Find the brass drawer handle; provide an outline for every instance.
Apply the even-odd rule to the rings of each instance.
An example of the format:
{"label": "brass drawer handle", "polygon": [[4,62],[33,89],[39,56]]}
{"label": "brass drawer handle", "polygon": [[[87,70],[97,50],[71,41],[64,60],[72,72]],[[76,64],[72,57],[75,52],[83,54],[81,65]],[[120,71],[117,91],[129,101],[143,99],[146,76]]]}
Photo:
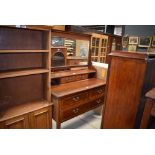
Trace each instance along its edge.
{"label": "brass drawer handle", "polygon": [[75,101],[79,101],[80,97],[78,96],[76,97],[74,97],[73,100]]}
{"label": "brass drawer handle", "polygon": [[102,90],[97,90],[97,91],[100,95],[102,92]]}
{"label": "brass drawer handle", "polygon": [[79,109],[77,108],[72,111],[75,113],[75,114],[79,112]]}
{"label": "brass drawer handle", "polygon": [[100,99],[96,101],[98,104],[101,103],[101,99]]}

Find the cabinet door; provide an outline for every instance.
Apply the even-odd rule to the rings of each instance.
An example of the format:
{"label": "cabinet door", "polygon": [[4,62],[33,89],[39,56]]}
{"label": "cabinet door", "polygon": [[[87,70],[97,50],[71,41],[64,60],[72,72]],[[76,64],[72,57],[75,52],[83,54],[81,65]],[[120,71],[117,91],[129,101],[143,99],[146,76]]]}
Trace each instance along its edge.
{"label": "cabinet door", "polygon": [[30,114],[30,124],[31,128],[36,129],[45,129],[52,128],[52,115],[51,106],[47,107],[46,107],[35,111]]}
{"label": "cabinet door", "polygon": [[8,120],[4,122],[3,123],[4,128],[9,129],[25,129],[29,128],[28,121],[28,115],[21,115],[23,116],[19,116]]}

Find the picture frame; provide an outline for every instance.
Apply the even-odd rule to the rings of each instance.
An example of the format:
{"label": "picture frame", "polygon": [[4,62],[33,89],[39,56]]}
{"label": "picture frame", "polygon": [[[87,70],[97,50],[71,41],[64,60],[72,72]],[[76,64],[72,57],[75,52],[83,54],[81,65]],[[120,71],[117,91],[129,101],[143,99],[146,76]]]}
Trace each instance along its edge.
{"label": "picture frame", "polygon": [[151,45],[151,37],[147,36],[141,36],[143,37],[139,37],[139,42],[138,46],[141,47],[150,47]]}
{"label": "picture frame", "polygon": [[134,53],[137,49],[137,45],[128,45],[128,51],[130,52],[134,51]]}
{"label": "picture frame", "polygon": [[155,36],[153,36],[152,39],[152,47],[155,47]]}
{"label": "picture frame", "polygon": [[139,41],[138,37],[132,36],[130,37],[129,38],[129,44],[133,45],[137,45],[138,43],[138,39]]}
{"label": "picture frame", "polygon": [[151,53],[155,53],[155,47],[149,47],[147,51],[147,52]]}
{"label": "picture frame", "polygon": [[127,48],[128,46],[129,37],[123,37],[122,40],[122,46],[123,48]]}

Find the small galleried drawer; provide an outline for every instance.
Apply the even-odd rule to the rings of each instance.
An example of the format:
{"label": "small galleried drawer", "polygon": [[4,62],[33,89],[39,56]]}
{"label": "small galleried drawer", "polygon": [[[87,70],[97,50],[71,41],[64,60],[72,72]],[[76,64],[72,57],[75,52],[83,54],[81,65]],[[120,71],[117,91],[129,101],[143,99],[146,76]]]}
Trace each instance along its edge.
{"label": "small galleried drawer", "polygon": [[69,77],[64,77],[60,79],[60,82],[61,84],[75,81],[75,76],[67,76]]}
{"label": "small galleried drawer", "polygon": [[79,105],[85,103],[83,102],[88,102],[88,95],[89,97],[88,92],[84,92],[82,93],[78,93],[74,95],[73,95],[63,98],[63,102],[61,104],[61,109],[67,109],[71,107],[77,107]]}
{"label": "small galleried drawer", "polygon": [[104,97],[97,99],[93,101],[89,102],[86,103],[77,107],[68,109],[63,111],[62,112],[61,118],[61,122],[63,122],[77,116],[81,114],[97,107],[103,104],[104,102]]}
{"label": "small galleried drawer", "polygon": [[91,90],[89,93],[90,99],[93,99],[98,98],[104,95],[105,91],[105,86],[102,86]]}
{"label": "small galleried drawer", "polygon": [[79,79],[82,80],[84,80],[88,78],[88,74],[81,74],[80,76],[79,74]]}

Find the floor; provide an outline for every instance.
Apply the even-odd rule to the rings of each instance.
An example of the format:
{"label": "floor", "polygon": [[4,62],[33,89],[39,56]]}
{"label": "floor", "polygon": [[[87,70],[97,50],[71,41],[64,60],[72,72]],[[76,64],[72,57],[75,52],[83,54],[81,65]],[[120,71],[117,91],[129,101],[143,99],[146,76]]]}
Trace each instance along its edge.
{"label": "floor", "polygon": [[[61,128],[64,129],[100,129],[101,121],[101,115],[100,115],[97,113],[93,111],[90,111],[86,113],[76,117],[61,124]],[[56,128],[56,124],[54,120],[53,121],[53,126],[54,130]]]}

